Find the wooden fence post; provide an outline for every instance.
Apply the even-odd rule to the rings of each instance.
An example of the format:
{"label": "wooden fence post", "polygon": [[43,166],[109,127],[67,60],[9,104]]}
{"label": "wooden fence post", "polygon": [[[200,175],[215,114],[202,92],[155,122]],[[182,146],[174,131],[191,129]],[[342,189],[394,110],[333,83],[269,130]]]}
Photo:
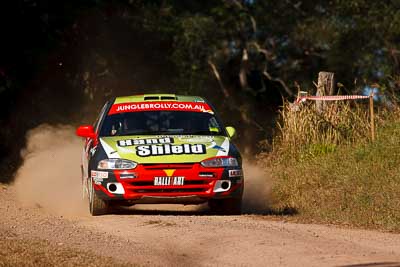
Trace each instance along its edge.
{"label": "wooden fence post", "polygon": [[373,100],[374,95],[372,92],[369,97],[369,101],[370,115],[370,119],[371,135],[371,139],[373,143],[375,140],[375,130],[374,113],[374,98]]}
{"label": "wooden fence post", "polygon": [[[319,72],[316,96],[318,96],[333,95],[335,92],[335,88],[334,73],[330,72]],[[322,101],[316,101],[316,105],[317,111],[321,112],[323,111],[325,107],[325,103]]]}

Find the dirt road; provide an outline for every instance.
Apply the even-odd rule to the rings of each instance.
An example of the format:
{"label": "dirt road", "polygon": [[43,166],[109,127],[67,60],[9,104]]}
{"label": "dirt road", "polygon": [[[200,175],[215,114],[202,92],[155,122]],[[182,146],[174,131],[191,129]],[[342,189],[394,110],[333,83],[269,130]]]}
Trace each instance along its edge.
{"label": "dirt road", "polygon": [[74,136],[74,128],[69,126],[61,126],[57,127],[44,125],[30,132],[27,137],[28,143],[23,153],[24,162],[16,174],[14,186],[0,185],[0,266],[113,266],[117,265],[140,266],[400,266],[400,235],[358,230],[340,229],[331,226],[307,225],[288,223],[269,216],[260,215],[256,210],[263,211],[268,203],[269,179],[265,171],[245,162],[246,186],[244,199],[249,215],[235,216],[214,216],[208,213],[206,208],[187,206],[149,206],[145,210],[142,206],[120,211],[116,214],[98,217],[89,216],[85,205],[81,201],[80,174],[79,166],[82,141]]}
{"label": "dirt road", "polygon": [[199,211],[189,206],[168,206],[161,210],[133,209],[122,211],[117,214],[99,217],[91,217],[87,215],[77,215],[67,216],[51,213],[42,207],[27,207],[17,202],[15,188],[3,185],[0,189],[0,239],[0,265],[60,265],[108,266],[112,265],[167,266],[353,266],[400,266],[400,235],[360,230],[339,229],[331,226],[305,225],[273,220],[269,216],[255,215],[229,216],[212,216],[204,209]]}

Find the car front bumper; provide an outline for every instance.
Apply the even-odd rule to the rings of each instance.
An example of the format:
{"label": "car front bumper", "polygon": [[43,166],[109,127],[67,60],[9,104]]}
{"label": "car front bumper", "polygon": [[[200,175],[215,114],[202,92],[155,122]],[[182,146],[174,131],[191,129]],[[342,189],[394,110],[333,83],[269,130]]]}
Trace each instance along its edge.
{"label": "car front bumper", "polygon": [[96,194],[101,198],[108,201],[124,201],[134,204],[170,203],[185,204],[195,204],[204,202],[210,199],[241,197],[243,193],[243,173],[240,167],[205,168],[198,163],[187,163],[183,164],[154,164],[138,165],[134,170],[91,171],[91,176]]}

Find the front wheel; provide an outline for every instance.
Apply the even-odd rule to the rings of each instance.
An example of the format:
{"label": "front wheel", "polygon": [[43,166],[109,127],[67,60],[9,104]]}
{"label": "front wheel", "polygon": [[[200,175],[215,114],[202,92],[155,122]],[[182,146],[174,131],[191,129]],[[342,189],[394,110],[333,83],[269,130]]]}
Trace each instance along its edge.
{"label": "front wheel", "polygon": [[81,164],[81,180],[82,190],[81,188],[82,194],[82,198],[85,202],[88,197],[89,193],[88,192],[88,182],[86,181],[89,181],[85,178],[84,173],[83,167]]}
{"label": "front wheel", "polygon": [[99,198],[95,192],[95,191],[92,180],[88,180],[89,184],[89,206],[90,214],[93,216],[102,215],[107,214],[108,210],[108,203],[105,201]]}
{"label": "front wheel", "polygon": [[210,208],[211,211],[218,214],[229,215],[239,215],[241,214],[242,206],[242,198],[230,198],[226,199],[213,199],[209,200],[208,204]]}

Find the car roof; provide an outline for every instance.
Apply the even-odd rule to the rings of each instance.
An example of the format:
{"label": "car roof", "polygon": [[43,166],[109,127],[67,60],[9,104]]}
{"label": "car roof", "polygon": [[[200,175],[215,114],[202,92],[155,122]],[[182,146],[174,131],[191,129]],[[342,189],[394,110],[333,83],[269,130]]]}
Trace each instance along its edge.
{"label": "car roof", "polygon": [[114,103],[115,104],[127,103],[138,102],[157,102],[161,101],[192,102],[207,102],[204,98],[197,96],[187,96],[183,95],[167,94],[143,94],[141,95],[125,96],[117,97],[115,98]]}

